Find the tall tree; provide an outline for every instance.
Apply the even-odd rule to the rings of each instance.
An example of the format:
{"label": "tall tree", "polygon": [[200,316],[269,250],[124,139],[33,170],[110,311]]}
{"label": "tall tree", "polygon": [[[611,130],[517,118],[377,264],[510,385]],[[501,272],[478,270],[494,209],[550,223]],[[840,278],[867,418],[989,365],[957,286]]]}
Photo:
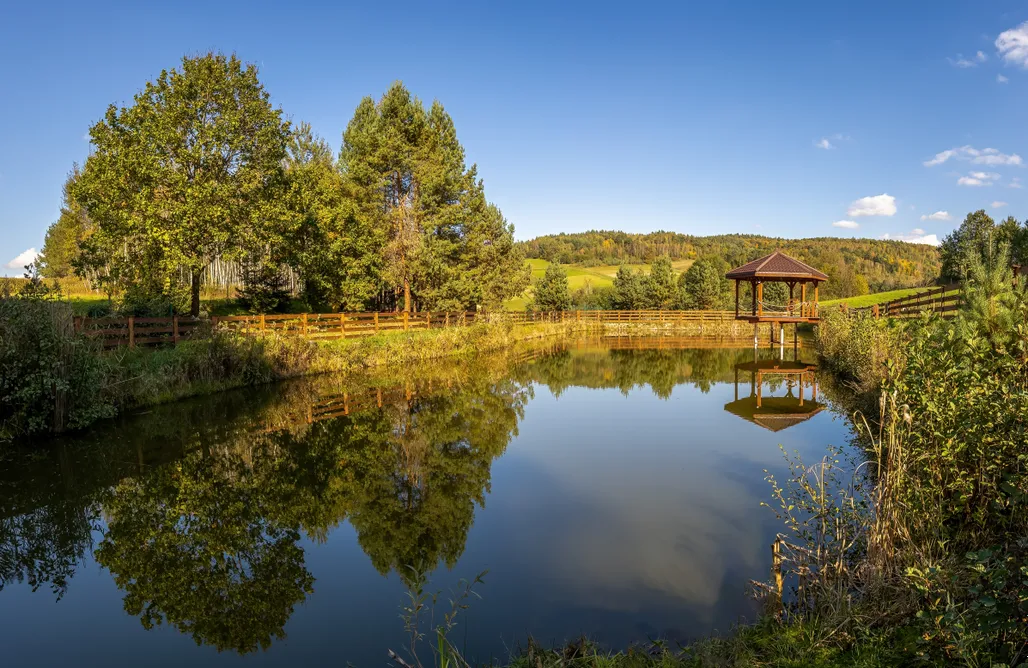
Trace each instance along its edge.
{"label": "tall tree", "polygon": [[69,174],[63,187],[63,200],[59,218],[48,228],[39,262],[42,275],[48,278],[64,278],[71,274],[80,254],[79,246],[92,226],[88,213],[75,199],[72,193],[73,186],[79,180],[81,172],[76,163]]}
{"label": "tall tree", "polygon": [[301,123],[290,136],[285,164],[286,173],[285,214],[279,237],[268,247],[279,250],[277,260],[285,261],[296,270],[300,278],[304,299],[309,307],[361,311],[378,290],[381,241],[379,231],[370,225],[367,216],[362,216],[344,190],[343,179],[335,164],[328,144],[314,134],[308,123]]}
{"label": "tall tree", "polygon": [[149,82],[128,108],[109,107],[104,118],[89,130],[94,149],[73,192],[94,219],[95,231],[85,243],[85,264],[107,265],[114,280],[143,280],[170,290],[178,281],[184,269],[191,285],[191,314],[200,314],[200,290],[206,268],[217,257],[238,255],[254,232],[279,216],[276,195],[281,194],[282,168],[290,128],[279,109],[274,109],[253,65],[244,65],[237,57],[210,53],[199,57],[182,59],[181,70],[163,71],[155,82]]}
{"label": "tall tree", "polygon": [[466,168],[463,148],[457,139],[453,121],[437,101],[428,110],[397,81],[376,104],[370,97],[361,101],[344,134],[339,163],[358,212],[383,232],[383,281],[405,311],[418,306],[437,310],[495,303],[520,293],[528,283],[527,271],[521,266],[521,255],[514,249],[512,228],[488,202],[474,166]]}
{"label": "tall tree", "polygon": [[672,309],[679,303],[678,290],[674,277],[672,262],[669,256],[664,255],[657,258],[652,264],[650,273],[643,282],[647,296],[647,301],[649,306],[660,309]]}
{"label": "tall tree", "polygon": [[995,229],[995,222],[983,209],[967,214],[960,227],[945,237],[939,248],[942,265],[941,278],[947,282],[964,281],[970,268],[973,257],[987,254]]}
{"label": "tall tree", "polygon": [[562,311],[570,309],[572,302],[568,284],[567,272],[561,264],[555,262],[548,265],[544,275],[535,287],[534,292],[533,306],[537,309],[544,311]]}
{"label": "tall tree", "polygon": [[642,276],[623,264],[618,270],[613,282],[611,297],[611,306],[616,309],[631,310],[645,307],[646,301],[645,287]]}
{"label": "tall tree", "polygon": [[730,284],[725,275],[729,268],[727,263],[719,257],[711,256],[698,258],[681,276],[679,281],[684,308],[701,310],[718,309],[726,307]]}

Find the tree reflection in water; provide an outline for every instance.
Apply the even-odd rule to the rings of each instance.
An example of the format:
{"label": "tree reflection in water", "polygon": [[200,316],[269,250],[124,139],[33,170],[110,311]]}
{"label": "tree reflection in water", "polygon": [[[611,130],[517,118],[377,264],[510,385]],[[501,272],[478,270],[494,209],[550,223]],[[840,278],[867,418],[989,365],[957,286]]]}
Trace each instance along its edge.
{"label": "tree reflection in water", "polygon": [[0,472],[0,584],[25,581],[35,589],[47,586],[59,599],[89,549],[124,592],[124,608],[148,629],[164,623],[192,636],[197,643],[242,653],[268,648],[283,632],[294,607],[314,591],[315,579],[306,567],[301,537],[324,542],[332,528],[345,520],[354,527],[360,545],[380,574],[395,572],[407,581],[414,568],[427,572],[441,562],[452,568],[461,555],[476,511],[489,492],[492,465],[514,437],[535,383],[545,385],[556,395],[573,386],[617,388],[624,393],[645,385],[665,399],[678,384],[690,383],[707,393],[712,383],[732,381],[736,364],[753,358],[753,349],[612,350],[600,341],[481,357],[473,361],[425,366],[412,374],[351,379],[318,378],[268,388],[242,391],[161,407],[146,415],[126,419],[9,462]]}

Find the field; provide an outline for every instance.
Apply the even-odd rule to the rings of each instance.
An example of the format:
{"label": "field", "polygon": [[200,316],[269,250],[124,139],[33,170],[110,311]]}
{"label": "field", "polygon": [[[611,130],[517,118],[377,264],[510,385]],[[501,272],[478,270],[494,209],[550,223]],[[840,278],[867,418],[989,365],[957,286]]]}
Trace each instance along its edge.
{"label": "field", "polygon": [[852,297],[832,300],[821,302],[820,306],[837,306],[844,303],[850,308],[861,308],[883,303],[928,290],[931,287],[915,287],[870,294],[857,297]]}
{"label": "field", "polygon": [[[613,280],[619,269],[620,265],[604,265],[589,267],[585,267],[578,265],[565,265],[568,278],[569,289],[573,292],[588,285],[595,289],[609,288],[613,286]],[[508,310],[524,310],[533,297],[531,285],[522,296],[504,302],[504,308]],[[532,283],[539,281],[543,276],[550,262],[542,259],[530,259],[526,261],[532,271]],[[676,273],[684,272],[690,267],[694,260],[675,260],[672,264]],[[625,266],[639,273],[648,274],[651,266],[647,264],[626,264]]]}

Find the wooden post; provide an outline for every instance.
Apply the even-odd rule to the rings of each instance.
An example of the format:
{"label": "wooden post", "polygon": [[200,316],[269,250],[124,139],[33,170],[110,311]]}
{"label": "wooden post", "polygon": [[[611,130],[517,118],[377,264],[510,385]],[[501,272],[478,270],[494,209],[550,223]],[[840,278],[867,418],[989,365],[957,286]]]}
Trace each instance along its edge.
{"label": "wooden post", "polygon": [[345,313],[340,313],[340,332],[341,338],[345,338],[346,334],[345,324],[346,320]]}
{"label": "wooden post", "polygon": [[431,329],[431,313],[430,311],[426,311],[426,329]]}
{"label": "wooden post", "polygon": [[806,317],[807,310],[806,299],[806,282],[801,283],[801,298],[800,296],[801,304],[801,317]]}
{"label": "wooden post", "polygon": [[756,407],[759,408],[762,406],[762,372],[758,370],[757,372],[756,395]]}
{"label": "wooden post", "polygon": [[878,304],[874,304],[872,308],[873,316],[877,320],[880,316],[879,310],[879,306]]}
{"label": "wooden post", "polygon": [[447,312],[445,312],[444,321],[444,328],[448,328],[450,324],[450,314],[447,310]]}
{"label": "wooden post", "polygon": [[377,311],[374,314],[374,330],[376,334],[379,332],[379,315]]}
{"label": "wooden post", "polygon": [[135,348],[134,323],[134,316],[128,316],[128,337],[129,341],[128,344],[130,348]]}
{"label": "wooden post", "polygon": [[308,314],[305,312],[301,314],[301,320],[302,334],[305,338],[308,333]]}
{"label": "wooden post", "polygon": [[179,338],[179,333],[178,316],[174,315],[172,318],[172,332],[173,344],[177,345]]}
{"label": "wooden post", "polygon": [[260,314],[260,329],[262,333],[266,331],[266,321],[265,314],[261,313],[263,314]]}
{"label": "wooden post", "polygon": [[817,317],[818,301],[819,303],[818,296],[818,284],[816,281],[814,284],[814,292],[813,307],[811,313],[811,317]]}
{"label": "wooden post", "polygon": [[403,311],[403,327],[404,331],[408,331],[409,321],[409,312],[407,311]]}
{"label": "wooden post", "polygon": [[75,334],[81,333],[82,329],[82,316],[73,316],[73,329]]}
{"label": "wooden post", "polygon": [[739,315],[740,284],[740,282],[737,278],[735,281],[735,315],[737,319]]}
{"label": "wooden post", "polygon": [[762,316],[763,312],[763,282],[759,282],[757,285],[757,300],[758,316]]}

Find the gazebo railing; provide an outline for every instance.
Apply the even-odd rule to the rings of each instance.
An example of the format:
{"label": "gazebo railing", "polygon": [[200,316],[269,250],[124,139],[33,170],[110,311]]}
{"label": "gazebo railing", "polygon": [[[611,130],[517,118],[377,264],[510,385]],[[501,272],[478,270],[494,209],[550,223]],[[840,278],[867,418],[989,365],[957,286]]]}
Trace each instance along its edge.
{"label": "gazebo railing", "polygon": [[757,315],[767,316],[813,318],[817,317],[818,311],[818,303],[811,301],[792,300],[784,304],[778,303],[774,303],[761,300],[757,302]]}

